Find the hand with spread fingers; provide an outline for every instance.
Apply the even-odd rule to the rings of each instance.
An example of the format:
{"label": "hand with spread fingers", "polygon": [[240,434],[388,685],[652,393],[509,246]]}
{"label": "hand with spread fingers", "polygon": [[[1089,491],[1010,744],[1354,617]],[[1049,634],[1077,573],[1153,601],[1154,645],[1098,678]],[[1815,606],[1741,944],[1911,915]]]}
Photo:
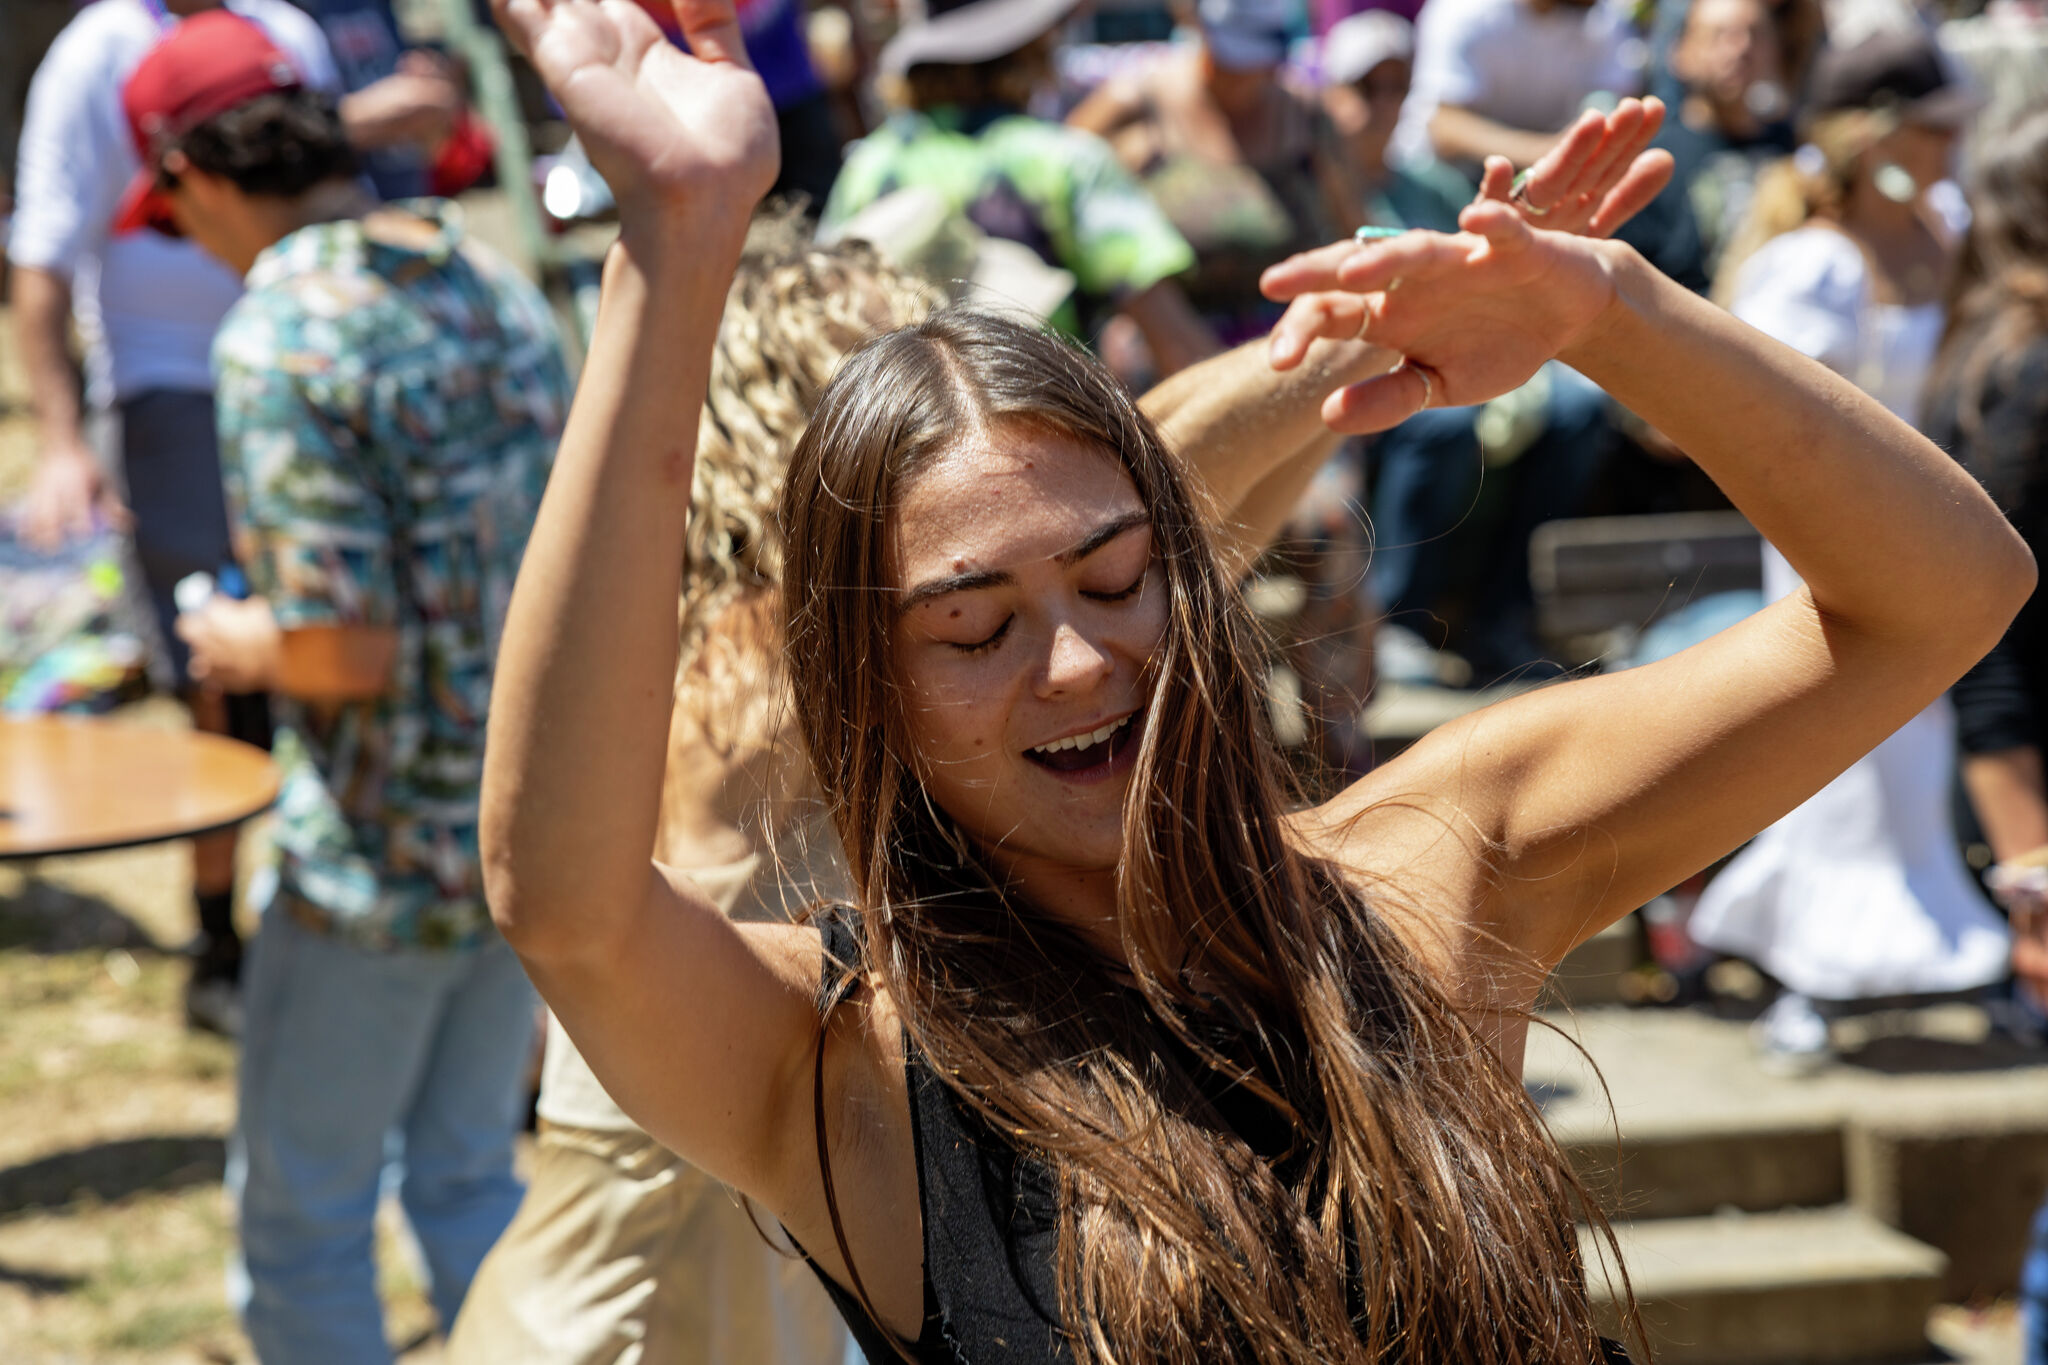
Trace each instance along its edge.
{"label": "hand with spread fingers", "polygon": [[1406,358],[1393,372],[1339,389],[1324,401],[1323,418],[1332,429],[1349,434],[1385,430],[1426,406],[1456,406],[1486,401],[1524,383],[1542,365],[1593,333],[1616,296],[1613,253],[1624,248],[1562,233],[1533,230],[1517,210],[1494,200],[1467,206],[1457,234],[1414,231],[1368,243],[1342,243],[1296,256],[1269,269],[1261,279],[1265,294],[1290,306],[1271,334],[1270,362],[1281,371],[1298,364],[1315,338],[1361,337]]}
{"label": "hand with spread fingers", "polygon": [[1518,179],[1506,157],[1488,157],[1475,203],[1494,201],[1511,204],[1536,227],[1605,239],[1650,203],[1669,182],[1675,168],[1670,152],[1649,147],[1664,121],[1665,106],[1654,98],[1622,100],[1612,112],[1584,111],[1551,150]]}
{"label": "hand with spread fingers", "polygon": [[[1427,356],[1397,342],[1419,313],[1411,307],[1396,308],[1390,321],[1384,285],[1364,286],[1371,260],[1425,258],[1440,269],[1455,253],[1443,235],[1409,231],[1368,246],[1348,240],[1296,256],[1270,270],[1262,283],[1268,296],[1291,304],[1272,334],[1271,362],[1280,371],[1299,365],[1314,338],[1348,340],[1362,337],[1408,356],[1408,362],[1389,374],[1332,393],[1323,412],[1330,426],[1341,432],[1383,431],[1421,408],[1481,401],[1514,386],[1494,387],[1500,375],[1519,373],[1525,379],[1554,349],[1523,368],[1527,347],[1488,349],[1483,368],[1459,367],[1453,383]],[[1669,182],[1674,166],[1669,152],[1648,146],[1664,122],[1665,106],[1655,98],[1623,100],[1611,113],[1585,112],[1536,165],[1518,179],[1505,157],[1488,158],[1479,192],[1460,222],[1494,243],[1465,262],[1494,276],[1503,267],[1498,253],[1542,249],[1516,221],[1551,234],[1606,238],[1648,204]],[[1511,300],[1504,309],[1507,323],[1518,325],[1534,320],[1525,308]],[[1420,280],[1415,270],[1397,268],[1387,279]]]}
{"label": "hand with spread fingers", "polygon": [[660,212],[686,204],[747,213],[773,183],[780,161],[773,104],[746,56],[733,0],[676,0],[675,9],[691,51],[687,52],[668,42],[647,13],[631,0],[493,0],[500,26],[534,64],[620,205],[622,225],[630,232],[642,212]]}

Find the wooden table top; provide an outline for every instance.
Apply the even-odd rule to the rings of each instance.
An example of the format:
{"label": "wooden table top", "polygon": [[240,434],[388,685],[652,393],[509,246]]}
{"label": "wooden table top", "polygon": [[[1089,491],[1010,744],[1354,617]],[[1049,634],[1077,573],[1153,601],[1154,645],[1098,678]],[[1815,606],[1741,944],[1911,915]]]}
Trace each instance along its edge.
{"label": "wooden table top", "polygon": [[266,809],[276,796],[280,776],[270,758],[256,747],[216,735],[85,717],[0,717],[0,859],[17,859],[106,850],[207,833],[237,824]]}

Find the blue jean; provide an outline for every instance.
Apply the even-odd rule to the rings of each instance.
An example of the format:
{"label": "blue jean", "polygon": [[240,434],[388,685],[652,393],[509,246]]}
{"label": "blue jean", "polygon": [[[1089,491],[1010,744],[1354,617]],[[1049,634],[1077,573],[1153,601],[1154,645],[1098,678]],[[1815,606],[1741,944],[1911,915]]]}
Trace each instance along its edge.
{"label": "blue jean", "polygon": [[2021,1320],[2023,1339],[2023,1359],[2026,1365],[2048,1365],[2048,1201],[2036,1213],[2029,1245],[2023,1264],[2020,1285]]}
{"label": "blue jean", "polygon": [[513,1172],[513,1143],[525,1107],[524,1076],[534,1048],[536,997],[511,949],[499,939],[468,951],[371,951],[311,930],[278,905],[266,914],[244,970],[245,1023],[237,1123],[230,1142],[227,1184],[239,1216],[240,1252],[230,1271],[230,1297],[265,1365],[376,1365],[390,1361],[373,1264],[373,1226],[386,1160],[397,1162],[399,1199],[425,1256],[432,1300],[443,1324],[452,1324],[476,1269],[517,1209],[523,1190]]}
{"label": "blue jean", "polygon": [[[1381,608],[1396,621],[1408,613],[1437,614],[1457,577],[1453,534],[1476,510],[1483,467],[1477,429],[1479,407],[1425,409],[1377,438],[1372,451],[1373,474],[1369,500],[1374,546],[1369,578]],[[1534,597],[1528,577],[1529,545],[1535,526],[1575,513],[1614,442],[1602,391],[1564,366],[1552,366],[1543,432],[1508,466],[1489,475],[1510,480],[1506,512],[1484,550],[1465,631],[1475,665],[1496,663],[1494,654],[1510,655],[1530,635]],[[1523,660],[1503,656],[1498,662],[1508,667]],[[1441,639],[1417,626],[1435,644]]]}

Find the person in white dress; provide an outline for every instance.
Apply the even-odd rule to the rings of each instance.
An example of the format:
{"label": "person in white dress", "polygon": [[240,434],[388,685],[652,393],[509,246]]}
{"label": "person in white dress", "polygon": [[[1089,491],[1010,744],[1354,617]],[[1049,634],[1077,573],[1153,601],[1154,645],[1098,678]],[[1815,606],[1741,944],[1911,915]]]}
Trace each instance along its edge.
{"label": "person in white dress", "polygon": [[[1702,945],[1757,962],[1786,988],[1759,1023],[1759,1043],[1773,1059],[1802,1064],[1828,1055],[1828,1016],[1841,1002],[1970,990],[2001,978],[2009,960],[2006,928],[1979,892],[1959,853],[1949,813],[1956,758],[1954,717],[1945,696],[1756,840],[1712,882],[1697,906],[1691,930]],[[1953,240],[1927,192],[1945,177],[1958,132],[1974,111],[1974,100],[1949,78],[1931,44],[1915,36],[1887,35],[1823,54],[1815,73],[1815,109],[1806,141],[1793,158],[1768,172],[1746,231],[1733,248],[1719,291],[1736,316],[1837,370],[1908,422],[1914,422],[1945,317],[1940,301]],[[1765,546],[1765,596],[1773,601],[1803,587],[1782,555]]]}

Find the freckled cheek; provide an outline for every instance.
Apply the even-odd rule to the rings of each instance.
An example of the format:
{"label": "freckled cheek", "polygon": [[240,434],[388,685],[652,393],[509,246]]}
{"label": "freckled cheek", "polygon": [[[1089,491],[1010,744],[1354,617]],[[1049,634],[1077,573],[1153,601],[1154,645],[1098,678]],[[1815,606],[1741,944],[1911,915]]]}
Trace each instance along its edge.
{"label": "freckled cheek", "polygon": [[915,682],[908,688],[913,738],[927,756],[957,762],[979,758],[999,746],[1003,729],[1000,716],[990,702],[991,688],[977,685],[971,678],[953,677]]}

